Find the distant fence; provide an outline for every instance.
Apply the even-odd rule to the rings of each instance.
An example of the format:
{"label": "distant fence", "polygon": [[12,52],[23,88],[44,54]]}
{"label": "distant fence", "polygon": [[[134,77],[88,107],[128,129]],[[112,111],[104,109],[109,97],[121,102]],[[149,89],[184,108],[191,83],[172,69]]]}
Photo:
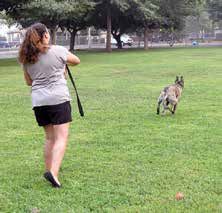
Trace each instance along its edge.
{"label": "distant fence", "polygon": [[[75,45],[105,45],[105,38],[101,38],[100,36],[90,36],[90,37],[86,35],[84,36],[77,35],[75,39]],[[57,35],[56,42],[59,45],[68,46],[70,43],[70,36],[65,36]]]}
{"label": "distant fence", "polygon": [[[222,34],[221,30],[216,33],[206,33],[202,34],[198,33],[176,33],[172,34],[166,33],[162,33],[158,31],[154,32],[148,34],[148,47],[156,47],[161,46],[159,47],[179,46],[204,45],[208,45],[220,46],[222,43]],[[82,32],[77,34],[75,40],[75,49],[82,49],[101,48],[105,48],[106,44],[106,35],[104,32],[101,34],[88,35],[87,32],[83,34]],[[69,49],[70,41],[70,34],[67,32],[57,32],[56,44],[60,45],[65,46]],[[124,48],[142,48],[144,44],[144,40],[143,36],[140,36],[135,33],[133,34],[129,34],[133,41],[133,46],[124,46]],[[9,45],[9,47],[0,46],[1,51],[9,49],[18,48],[19,44],[16,46]],[[113,42],[112,47],[114,48],[118,47]]]}
{"label": "distant fence", "polygon": [[[179,33],[173,35],[161,33],[150,33],[148,36],[148,46],[150,47],[161,46],[172,46],[176,45],[185,46],[189,46],[194,44],[195,41],[197,45],[201,44],[210,45],[210,44],[214,45],[221,45],[222,43],[222,38],[219,34],[215,35],[211,34],[198,35],[194,34],[187,34],[187,35]],[[75,48],[90,48],[104,48],[106,45],[106,40],[104,37],[100,37],[99,35],[92,36],[84,35],[77,35],[75,39]],[[132,47],[136,48],[134,47],[142,48],[144,44],[144,40],[143,36],[138,36],[134,34],[133,36],[133,34],[129,36],[133,39],[133,43]],[[59,45],[66,46],[68,47],[70,43],[70,36],[58,35],[57,36],[56,43]],[[112,47],[116,47],[116,45],[112,43]],[[129,48],[129,46],[126,47]]]}

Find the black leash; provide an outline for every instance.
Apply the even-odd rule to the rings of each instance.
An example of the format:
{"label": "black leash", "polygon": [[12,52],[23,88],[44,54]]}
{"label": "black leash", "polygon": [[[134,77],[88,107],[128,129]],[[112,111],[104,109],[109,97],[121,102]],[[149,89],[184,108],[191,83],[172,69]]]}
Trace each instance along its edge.
{"label": "black leash", "polygon": [[77,89],[75,85],[75,83],[69,68],[67,64],[66,63],[66,68],[68,72],[68,74],[72,83],[73,86],[76,94],[78,107],[80,115],[83,117],[84,115],[84,113],[82,105],[80,99],[78,95]]}

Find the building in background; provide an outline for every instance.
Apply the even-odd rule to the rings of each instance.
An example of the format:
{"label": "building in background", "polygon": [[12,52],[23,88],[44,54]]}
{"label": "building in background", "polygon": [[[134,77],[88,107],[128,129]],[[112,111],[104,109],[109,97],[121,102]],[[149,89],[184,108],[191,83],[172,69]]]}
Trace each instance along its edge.
{"label": "building in background", "polygon": [[23,32],[22,28],[16,25],[8,26],[6,22],[6,21],[1,19],[0,22],[0,37],[1,47],[18,47],[22,40],[22,36]]}

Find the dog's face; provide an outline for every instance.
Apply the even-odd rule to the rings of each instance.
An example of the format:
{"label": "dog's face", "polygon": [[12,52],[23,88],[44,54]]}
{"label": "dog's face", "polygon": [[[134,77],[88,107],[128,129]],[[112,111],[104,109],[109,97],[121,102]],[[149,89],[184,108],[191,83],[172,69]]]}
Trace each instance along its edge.
{"label": "dog's face", "polygon": [[177,76],[176,77],[175,83],[178,84],[183,88],[184,88],[184,80],[182,75],[180,78]]}

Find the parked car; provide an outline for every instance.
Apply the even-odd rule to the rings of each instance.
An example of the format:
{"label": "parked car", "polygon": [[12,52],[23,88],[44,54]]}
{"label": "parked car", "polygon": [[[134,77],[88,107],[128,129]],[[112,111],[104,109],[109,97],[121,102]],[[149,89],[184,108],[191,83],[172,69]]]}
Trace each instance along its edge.
{"label": "parked car", "polygon": [[[133,39],[127,35],[122,35],[121,38],[122,45],[125,46],[125,45],[132,46],[133,44]],[[116,38],[115,40],[112,36],[111,40],[111,44],[113,45],[117,45],[117,43]]]}
{"label": "parked car", "polygon": [[122,35],[121,40],[123,44],[123,46],[128,45],[128,46],[132,46],[133,44],[133,39],[130,37],[126,35],[124,36],[123,37]]}
{"label": "parked car", "polygon": [[8,42],[4,41],[0,41],[0,48],[9,48],[10,46]]}
{"label": "parked car", "polygon": [[9,42],[9,46],[12,48],[16,48],[20,46],[20,42],[18,41],[11,41],[13,42]]}

